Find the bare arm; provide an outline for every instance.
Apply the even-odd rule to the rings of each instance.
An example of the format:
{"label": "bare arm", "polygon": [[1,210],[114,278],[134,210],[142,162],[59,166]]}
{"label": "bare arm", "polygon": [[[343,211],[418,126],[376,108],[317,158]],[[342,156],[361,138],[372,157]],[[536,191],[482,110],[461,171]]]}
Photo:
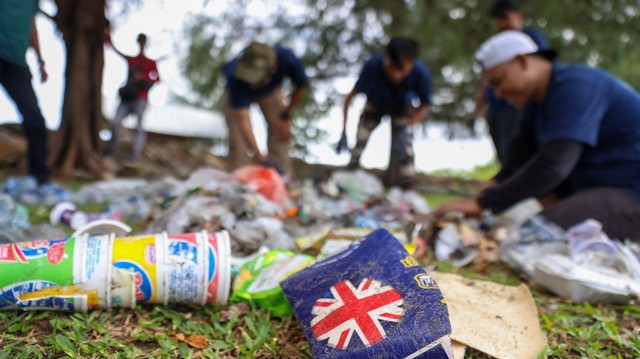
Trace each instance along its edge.
{"label": "bare arm", "polygon": [[109,32],[106,32],[105,37],[105,42],[120,56],[124,58],[127,56],[124,54],[115,47],[112,42],[111,36]]}
{"label": "bare arm", "polygon": [[415,125],[423,121],[426,117],[429,111],[430,106],[426,104],[422,104],[419,108],[418,107],[412,115],[410,121],[411,125]]}
{"label": "bare arm", "polygon": [[30,37],[30,45],[34,50],[36,54],[38,61],[39,69],[41,78],[41,82],[46,82],[48,78],[48,75],[45,69],[45,62],[42,57],[40,50],[39,43],[39,39],[37,29],[35,23],[35,16],[32,20],[31,32]]}
{"label": "bare arm", "polygon": [[357,94],[356,90],[354,88],[345,98],[343,106],[343,133],[347,132],[346,131],[346,127],[348,118],[348,113],[352,100]]}
{"label": "bare arm", "polygon": [[290,116],[291,112],[298,106],[302,99],[306,91],[306,87],[296,87],[294,91],[292,92],[288,106],[285,108],[284,112],[285,114]]}
{"label": "bare arm", "polygon": [[249,107],[243,108],[233,109],[233,116],[239,123],[243,139],[250,150],[254,153],[254,157],[257,162],[260,163],[264,162],[265,158],[262,154],[258,148],[251,126],[250,118],[249,113]]}

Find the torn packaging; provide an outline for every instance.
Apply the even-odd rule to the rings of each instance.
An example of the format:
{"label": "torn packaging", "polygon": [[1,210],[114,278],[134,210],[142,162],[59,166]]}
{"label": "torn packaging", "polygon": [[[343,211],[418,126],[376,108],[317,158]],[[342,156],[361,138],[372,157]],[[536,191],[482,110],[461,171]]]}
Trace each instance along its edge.
{"label": "torn packaging", "polygon": [[385,230],[377,230],[335,255],[313,265],[293,275],[280,284],[302,326],[315,358],[453,358],[450,340],[451,329],[446,305],[442,295],[435,282],[393,236]]}

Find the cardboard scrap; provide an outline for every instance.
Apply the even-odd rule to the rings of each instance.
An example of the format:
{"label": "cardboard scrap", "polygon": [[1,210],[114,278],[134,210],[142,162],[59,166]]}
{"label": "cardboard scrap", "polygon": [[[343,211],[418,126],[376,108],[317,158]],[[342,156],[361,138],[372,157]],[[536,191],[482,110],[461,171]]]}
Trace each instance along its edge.
{"label": "cardboard scrap", "polygon": [[466,345],[452,340],[452,346],[453,354],[455,359],[464,359],[464,357],[466,349]]}
{"label": "cardboard scrap", "polygon": [[523,284],[516,286],[507,286],[485,281],[470,280],[457,275],[432,272],[432,276],[436,281],[447,303],[452,330],[451,339],[497,358],[520,359],[537,358],[538,354],[547,346],[547,340],[540,328],[537,310],[532,296],[527,286]]}

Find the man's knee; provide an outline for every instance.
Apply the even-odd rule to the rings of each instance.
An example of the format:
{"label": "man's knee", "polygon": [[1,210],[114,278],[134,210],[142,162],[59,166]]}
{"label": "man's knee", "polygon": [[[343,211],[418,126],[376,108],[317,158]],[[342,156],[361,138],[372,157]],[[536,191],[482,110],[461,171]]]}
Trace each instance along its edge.
{"label": "man's knee", "polygon": [[632,236],[640,237],[640,200],[627,193],[615,188],[598,188],[579,192],[544,209],[540,214],[553,222],[566,229],[591,218],[600,221],[604,226],[605,232],[611,236],[617,237]]}

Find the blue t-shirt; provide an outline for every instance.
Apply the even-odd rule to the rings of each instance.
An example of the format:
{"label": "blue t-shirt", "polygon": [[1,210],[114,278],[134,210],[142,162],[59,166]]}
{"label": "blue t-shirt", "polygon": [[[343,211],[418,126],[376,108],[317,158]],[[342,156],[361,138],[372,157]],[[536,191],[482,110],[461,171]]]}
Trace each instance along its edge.
{"label": "blue t-shirt", "polygon": [[[489,87],[488,87],[485,93],[485,98],[489,104],[489,112],[500,110],[513,107],[510,103],[502,99],[498,99],[495,95],[494,91]],[[525,27],[521,31],[530,37],[538,47],[540,49],[549,49],[549,45],[548,41],[545,37],[540,31],[533,28]]]}
{"label": "blue t-shirt", "polygon": [[13,64],[20,66],[27,67],[25,56],[27,50],[30,45],[30,37],[33,18],[39,9],[38,0],[2,0],[0,3],[0,58]]}
{"label": "blue t-shirt", "polygon": [[254,88],[247,83],[233,76],[239,57],[235,58],[225,65],[224,70],[226,81],[226,87],[232,107],[237,108],[248,107],[252,103],[270,94],[273,90],[281,85],[285,77],[288,77],[297,88],[308,85],[308,79],[305,73],[304,66],[300,60],[289,50],[280,46],[274,46],[277,57],[277,68],[270,81],[262,87]]}
{"label": "blue t-shirt", "polygon": [[384,67],[382,61],[382,54],[374,55],[374,56],[366,62],[362,69],[354,88],[359,93],[364,93],[367,97],[367,101],[378,108],[394,112],[400,112],[410,105],[413,98],[418,98],[422,104],[431,104],[431,75],[427,66],[418,60],[414,60],[414,65],[412,70],[407,77],[397,84],[390,82],[384,71]]}
{"label": "blue t-shirt", "polygon": [[580,142],[586,146],[576,166],[569,176],[569,182],[575,190],[599,187],[613,187],[625,190],[640,197],[640,94],[611,75],[601,70],[581,65],[569,66],[555,62],[544,102],[540,103],[532,103],[525,116],[524,128],[534,134],[539,146],[555,140],[570,140]]}

